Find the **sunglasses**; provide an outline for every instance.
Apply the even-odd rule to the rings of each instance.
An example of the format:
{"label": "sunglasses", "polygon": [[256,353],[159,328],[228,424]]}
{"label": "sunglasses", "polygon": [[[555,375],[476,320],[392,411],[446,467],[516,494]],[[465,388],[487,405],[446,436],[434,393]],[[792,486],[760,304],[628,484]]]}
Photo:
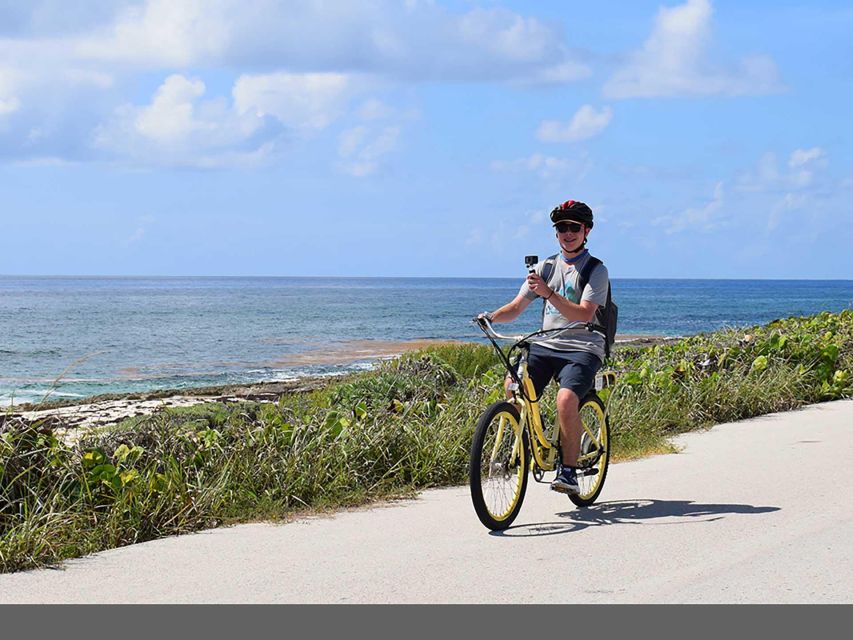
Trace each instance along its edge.
{"label": "sunglasses", "polygon": [[583,229],[583,225],[575,222],[562,222],[555,225],[555,229],[556,229],[558,233],[564,233],[568,231],[574,233],[578,233]]}

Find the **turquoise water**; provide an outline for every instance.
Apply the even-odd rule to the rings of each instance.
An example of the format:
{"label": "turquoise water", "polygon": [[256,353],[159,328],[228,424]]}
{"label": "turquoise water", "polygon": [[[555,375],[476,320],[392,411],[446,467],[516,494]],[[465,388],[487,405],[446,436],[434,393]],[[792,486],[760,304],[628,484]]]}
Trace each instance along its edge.
{"label": "turquoise water", "polygon": [[[291,379],[306,375],[331,374],[370,367],[373,360],[362,354],[366,347],[400,341],[431,339],[483,340],[468,320],[479,311],[492,310],[516,296],[521,279],[275,278],[202,277],[190,278],[22,277],[0,276],[0,403],[37,401],[52,389],[51,398],[82,397],[103,393]],[[645,280],[620,279],[613,282],[614,298],[620,306],[620,334],[688,335],[724,327],[753,325],[784,317],[853,307],[853,281]],[[512,328],[534,330],[541,314],[540,304],[534,302]]]}

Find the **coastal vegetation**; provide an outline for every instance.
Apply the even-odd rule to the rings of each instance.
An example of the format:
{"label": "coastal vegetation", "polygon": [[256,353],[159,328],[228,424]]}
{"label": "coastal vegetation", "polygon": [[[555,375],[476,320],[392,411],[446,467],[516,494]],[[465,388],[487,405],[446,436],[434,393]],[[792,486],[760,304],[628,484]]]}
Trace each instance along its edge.
{"label": "coastal vegetation", "polygon": [[[72,443],[61,437],[58,424],[6,416],[0,428],[0,572],[48,565],[94,551],[235,522],[276,519],[364,504],[373,500],[409,496],[424,488],[464,483],[473,425],[485,407],[502,396],[503,371],[490,347],[482,344],[439,345],[406,354],[371,371],[329,383],[321,389],[282,396],[277,402],[210,403],[133,418],[83,435]],[[600,392],[610,411],[614,461],[674,450],[670,436],[720,423],[853,395],[853,311],[849,310],[694,336],[650,347],[618,346],[608,366],[616,373],[616,383]],[[552,387],[543,400],[546,415],[554,416]]]}

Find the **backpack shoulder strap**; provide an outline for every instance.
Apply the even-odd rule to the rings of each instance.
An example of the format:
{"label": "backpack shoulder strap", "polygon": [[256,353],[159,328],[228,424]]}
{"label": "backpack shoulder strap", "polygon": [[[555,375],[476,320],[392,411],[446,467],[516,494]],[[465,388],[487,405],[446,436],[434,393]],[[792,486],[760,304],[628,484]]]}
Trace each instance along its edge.
{"label": "backpack shoulder strap", "polygon": [[[544,281],[547,284],[554,271],[557,258],[558,258],[558,254],[554,254],[546,259],[543,264],[541,276]],[[543,298],[542,317],[542,321],[544,324],[545,315],[545,311],[548,303]]]}
{"label": "backpack shoulder strap", "polygon": [[543,264],[543,267],[541,275],[542,279],[547,283],[553,273],[555,266],[556,260],[559,254],[554,254],[546,259]]}
{"label": "backpack shoulder strap", "polygon": [[578,287],[580,296],[583,296],[583,291],[593,271],[598,265],[603,264],[601,260],[591,255],[590,254],[589,258],[581,271],[579,275]]}
{"label": "backpack shoulder strap", "polygon": [[[591,323],[587,323],[590,330],[594,330],[604,335],[605,339],[605,356],[609,358],[610,352],[610,345],[605,324],[607,323],[605,310],[612,309],[611,300],[611,291],[610,284],[608,281],[608,287],[606,303],[599,306]],[[604,263],[599,259],[590,255],[589,259],[581,271],[579,277],[579,283],[580,295],[583,296],[583,291],[594,269],[599,265]]]}

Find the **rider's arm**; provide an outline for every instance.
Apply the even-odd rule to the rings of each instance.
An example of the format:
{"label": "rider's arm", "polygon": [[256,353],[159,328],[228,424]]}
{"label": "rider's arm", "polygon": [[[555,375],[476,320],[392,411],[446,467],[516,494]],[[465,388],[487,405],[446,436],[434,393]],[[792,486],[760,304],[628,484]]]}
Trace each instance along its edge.
{"label": "rider's arm", "polygon": [[527,298],[521,293],[515,299],[491,313],[491,321],[497,323],[506,323],[515,320],[526,308],[530,304],[531,300]]}
{"label": "rider's arm", "polygon": [[594,303],[589,300],[583,300],[577,305],[554,291],[548,301],[566,318],[572,321],[591,322],[599,305]]}
{"label": "rider's arm", "polygon": [[566,319],[572,321],[591,322],[599,305],[587,299],[582,301],[578,304],[574,303],[548,287],[539,274],[533,273],[528,275],[527,279],[529,288],[555,307]]}
{"label": "rider's arm", "polygon": [[575,304],[555,292],[549,301],[563,316],[570,320],[578,320],[584,322],[592,322],[600,305],[606,304],[609,287],[609,275],[605,264],[598,264],[592,271],[582,293],[580,304]]}

